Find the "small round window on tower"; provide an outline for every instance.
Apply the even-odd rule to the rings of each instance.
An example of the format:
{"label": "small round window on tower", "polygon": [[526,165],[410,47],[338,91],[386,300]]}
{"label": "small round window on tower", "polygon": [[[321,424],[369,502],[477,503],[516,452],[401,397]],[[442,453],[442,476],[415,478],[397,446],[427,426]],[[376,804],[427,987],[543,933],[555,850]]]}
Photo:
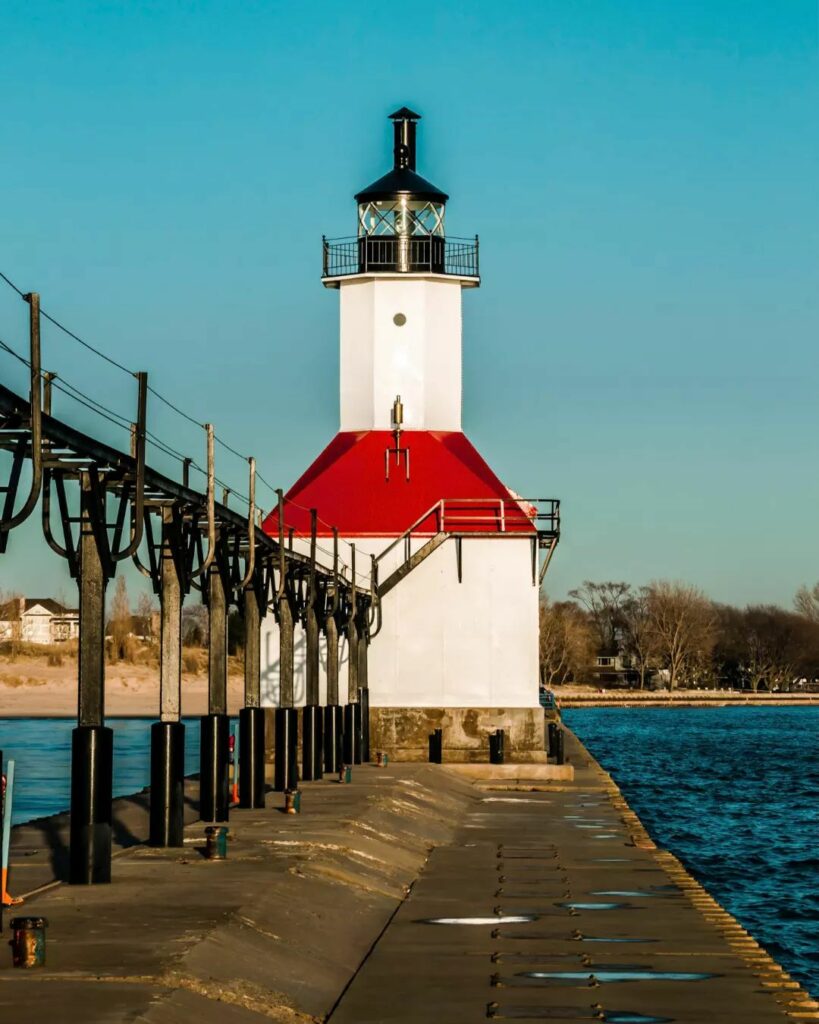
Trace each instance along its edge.
{"label": "small round window on tower", "polygon": [[405,325],[407,319],[404,314],[399,312],[394,315],[393,320],[394,324],[399,327]]}

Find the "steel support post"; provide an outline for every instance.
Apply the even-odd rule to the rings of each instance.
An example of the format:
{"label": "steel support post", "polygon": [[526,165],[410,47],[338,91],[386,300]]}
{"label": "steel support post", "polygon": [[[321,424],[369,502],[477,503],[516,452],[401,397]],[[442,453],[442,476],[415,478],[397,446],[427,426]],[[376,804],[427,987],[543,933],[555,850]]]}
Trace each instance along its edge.
{"label": "steel support post", "polygon": [[364,763],[368,763],[370,759],[370,729],[369,708],[368,659],[369,642],[366,630],[360,629],[358,647],[358,688],[359,696],[358,703],[360,708],[361,724],[361,758]]}
{"label": "steel support post", "polygon": [[241,709],[239,719],[239,805],[245,808],[256,808],[265,806],[265,778],[264,774],[265,744],[264,712],[260,705],[260,609],[257,594],[251,586],[244,593],[245,647],[245,707]]}
{"label": "steel support post", "polygon": [[219,567],[212,565],[207,579],[209,612],[209,677],[208,714],[201,718],[200,771],[200,817],[206,821],[227,821],[229,817],[229,720],[227,714],[227,652],[226,619],[227,606],[223,580]]}
{"label": "steel support post", "polygon": [[347,626],[348,650],[348,704],[345,709],[344,726],[344,738],[345,764],[361,764],[361,710],[358,704],[359,696],[359,639],[358,626],[355,614],[351,614]]}
{"label": "steel support post", "polygon": [[325,622],[325,631],[327,646],[327,705],[324,709],[324,770],[329,773],[337,772],[342,761],[343,722],[342,709],[338,706],[339,694],[339,649],[338,626],[334,615],[330,614]]}
{"label": "steel support post", "polygon": [[160,630],[160,721],[153,724],[151,730],[151,775],[149,844],[156,847],[178,847],[183,845],[184,811],[184,767],[185,725],[180,721],[181,703],[181,634],[182,586],[180,578],[173,509],[165,506],[162,511],[162,534],[160,576],[161,625]]}
{"label": "steel support post", "polygon": [[72,736],[69,881],[73,884],[108,883],[111,878],[113,731],[104,726],[104,632],[107,551],[100,550],[106,542],[104,497],[101,506],[88,471],[80,475],[81,517],[80,556],[78,565],[80,627],[78,685],[78,725]]}
{"label": "steel support post", "polygon": [[290,788],[296,788],[298,780],[297,746],[298,714],[294,706],[294,619],[293,608],[288,595],[284,594],[279,601],[280,681],[279,704],[274,716],[274,790],[281,791]]}
{"label": "steel support post", "polygon": [[319,674],[320,670],[319,625],[315,604],[311,599],[306,609],[306,705],[302,710],[302,778],[306,781],[323,778],[323,718],[319,702]]}

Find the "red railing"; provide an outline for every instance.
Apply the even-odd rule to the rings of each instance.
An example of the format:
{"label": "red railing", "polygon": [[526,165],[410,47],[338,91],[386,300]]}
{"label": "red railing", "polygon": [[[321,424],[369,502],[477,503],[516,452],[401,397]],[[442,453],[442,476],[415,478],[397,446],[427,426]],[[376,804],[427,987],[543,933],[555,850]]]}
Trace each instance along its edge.
{"label": "red railing", "polygon": [[456,535],[482,534],[491,536],[527,534],[537,536],[541,547],[552,547],[557,542],[560,532],[560,503],[558,499],[530,499],[511,497],[507,498],[486,498],[442,499],[421,516],[376,558],[377,562],[382,560],[397,546],[403,543],[405,560],[411,558],[413,537],[426,540],[441,532]]}

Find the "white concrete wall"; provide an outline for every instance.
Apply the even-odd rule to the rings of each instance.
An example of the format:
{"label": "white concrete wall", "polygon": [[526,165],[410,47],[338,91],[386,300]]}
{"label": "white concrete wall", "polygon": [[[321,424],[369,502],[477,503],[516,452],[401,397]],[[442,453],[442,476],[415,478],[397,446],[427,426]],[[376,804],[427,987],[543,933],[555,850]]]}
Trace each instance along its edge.
{"label": "white concrete wall", "polygon": [[[437,278],[380,276],[376,279],[356,279],[340,283],[340,387],[341,431],[392,429],[391,413],[395,395],[402,395],[405,429],[461,430],[462,360],[461,282]],[[399,312],[407,318],[402,327],[395,324],[394,318]]]}
{"label": "white concrete wall", "polygon": [[[468,539],[463,541],[463,583],[457,583],[455,540],[449,539],[384,597],[384,626],[370,647],[369,678],[371,706],[387,707],[529,707],[538,706],[538,588],[532,585],[530,540],[526,539]],[[278,704],[278,632],[271,615],[264,620],[262,646],[262,704],[269,707]],[[388,542],[359,538],[355,542],[360,552],[381,552]],[[304,702],[303,661],[296,658],[296,703]],[[347,661],[345,648],[340,673],[340,701],[347,700]],[[383,564],[380,574],[383,581],[401,558],[401,545],[393,551],[393,565]]]}
{"label": "white concrete wall", "polygon": [[[261,705],[267,707],[279,707],[279,627],[271,610],[262,621],[261,630]],[[306,702],[306,640],[303,628],[297,624],[295,632],[294,663],[294,706],[303,706]],[[327,655],[326,638],[321,633],[319,649],[319,703],[327,704]],[[339,688],[339,697],[341,704],[347,701],[347,650],[345,641],[340,647]]]}

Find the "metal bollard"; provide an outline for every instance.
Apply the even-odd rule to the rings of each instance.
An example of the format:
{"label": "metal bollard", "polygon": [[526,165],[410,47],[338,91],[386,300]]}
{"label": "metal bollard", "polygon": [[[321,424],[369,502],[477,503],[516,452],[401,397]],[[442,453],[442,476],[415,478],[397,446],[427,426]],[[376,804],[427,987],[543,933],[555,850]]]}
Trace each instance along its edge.
{"label": "metal bollard", "polygon": [[548,737],[547,756],[553,756],[556,754],[557,744],[556,735],[558,728],[557,722],[549,721],[547,725]]}
{"label": "metal bollard", "polygon": [[11,942],[14,967],[25,968],[41,967],[45,965],[46,957],[46,941],[45,930],[49,924],[45,917],[14,917],[10,923],[13,933]]}
{"label": "metal bollard", "polygon": [[244,808],[259,808],[265,806],[265,731],[264,710],[259,707],[243,707],[239,714],[239,778],[240,806]]}
{"label": "metal bollard", "polygon": [[561,765],[565,764],[565,752],[564,745],[565,735],[564,730],[561,728],[556,731],[556,749],[555,753],[556,759],[556,764]]}
{"label": "metal bollard", "polygon": [[286,814],[299,814],[301,809],[301,791],[298,789],[286,789],[284,794],[285,798],[285,802],[284,809]]}
{"label": "metal bollard", "polygon": [[494,734],[490,734],[489,739],[489,759],[492,764],[504,764],[504,749],[505,731],[502,729],[497,729]]}
{"label": "metal bollard", "polygon": [[182,722],[154,722],[151,727],[151,772],[149,845],[162,848],[183,846],[184,814],[184,790],[185,726]]}
{"label": "metal bollard", "polygon": [[317,705],[306,705],[301,709],[302,731],[302,780],[307,781],[322,779],[323,774],[323,709]]}
{"label": "metal bollard", "polygon": [[229,754],[230,720],[226,714],[210,714],[200,717],[200,816],[203,821],[222,822],[229,820],[230,793],[229,782]]}
{"label": "metal bollard", "polygon": [[338,782],[343,783],[351,783],[352,779],[352,767],[349,765],[342,765],[339,770]]}
{"label": "metal bollard", "polygon": [[334,773],[338,771],[341,758],[343,739],[343,715],[342,708],[337,705],[329,705],[324,708],[324,770],[329,773]]}
{"label": "metal bollard", "polygon": [[228,828],[225,826],[209,826],[205,829],[206,841],[205,857],[209,860],[224,860],[227,856],[227,846]]}
{"label": "metal bollard", "polygon": [[442,728],[437,728],[429,736],[428,740],[429,746],[429,763],[442,764]]}
{"label": "metal bollard", "polygon": [[363,742],[362,731],[363,727],[362,708],[360,701],[353,704],[353,721],[354,737],[353,758],[352,760],[354,764],[362,764],[362,748]]}
{"label": "metal bollard", "polygon": [[291,707],[275,709],[274,716],[275,737],[274,748],[274,789],[280,793],[289,788],[297,789],[298,777],[297,745],[298,737],[298,710]]}
{"label": "metal bollard", "polygon": [[370,759],[370,718],[369,687],[362,687],[359,691],[359,703],[361,711],[361,755],[363,763],[369,763]]}
{"label": "metal bollard", "polygon": [[112,809],[113,731],[107,726],[79,726],[72,733],[70,843],[69,881],[73,884],[90,884],[109,883],[111,879],[111,862],[113,818]]}
{"label": "metal bollard", "polygon": [[343,707],[343,724],[341,757],[342,763],[350,765],[354,763],[355,759],[355,705],[348,703]]}

